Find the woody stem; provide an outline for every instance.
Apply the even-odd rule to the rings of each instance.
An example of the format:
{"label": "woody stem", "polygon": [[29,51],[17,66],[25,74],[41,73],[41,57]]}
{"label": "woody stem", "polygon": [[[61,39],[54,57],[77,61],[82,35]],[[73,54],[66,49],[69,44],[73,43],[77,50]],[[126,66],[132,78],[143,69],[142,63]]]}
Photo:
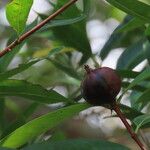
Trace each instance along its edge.
{"label": "woody stem", "polygon": [[132,129],[132,128],[128,122],[127,121],[125,117],[121,111],[118,105],[116,103],[113,105],[113,109],[117,114],[118,116],[121,120],[125,126],[132,138],[138,145],[141,149],[142,150],[146,150],[144,146],[140,140],[137,135]]}

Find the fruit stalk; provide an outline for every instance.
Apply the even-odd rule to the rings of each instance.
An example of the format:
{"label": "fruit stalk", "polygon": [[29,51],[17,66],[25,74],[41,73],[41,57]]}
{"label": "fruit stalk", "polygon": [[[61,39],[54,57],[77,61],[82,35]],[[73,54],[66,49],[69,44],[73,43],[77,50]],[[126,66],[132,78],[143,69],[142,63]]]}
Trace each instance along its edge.
{"label": "fruit stalk", "polygon": [[136,133],[133,131],[131,126],[130,125],[121,111],[118,105],[116,103],[113,105],[113,109],[121,120],[125,126],[132,138],[139,146],[141,149],[142,150],[146,150],[146,149],[142,143],[139,139]]}

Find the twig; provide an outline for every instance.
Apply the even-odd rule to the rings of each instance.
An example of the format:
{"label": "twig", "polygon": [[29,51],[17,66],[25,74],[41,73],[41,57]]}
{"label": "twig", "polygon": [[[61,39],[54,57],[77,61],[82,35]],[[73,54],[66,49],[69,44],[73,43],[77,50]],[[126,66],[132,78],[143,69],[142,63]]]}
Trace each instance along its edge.
{"label": "twig", "polygon": [[139,139],[135,132],[132,130],[132,128],[127,121],[125,117],[121,111],[118,105],[116,103],[113,105],[113,109],[117,114],[118,116],[122,121],[129,133],[135,142],[138,144],[141,149],[142,150],[146,150],[146,149],[142,143]]}
{"label": "twig", "polygon": [[1,51],[0,52],[0,57],[4,56],[5,54],[11,51],[12,51],[12,49],[18,45],[28,37],[38,30],[51,20],[53,19],[64,11],[70,6],[76,2],[78,0],[71,0],[63,6],[51,15],[36,26],[34,27],[30,30],[21,36],[13,42],[7,47],[3,50]]}

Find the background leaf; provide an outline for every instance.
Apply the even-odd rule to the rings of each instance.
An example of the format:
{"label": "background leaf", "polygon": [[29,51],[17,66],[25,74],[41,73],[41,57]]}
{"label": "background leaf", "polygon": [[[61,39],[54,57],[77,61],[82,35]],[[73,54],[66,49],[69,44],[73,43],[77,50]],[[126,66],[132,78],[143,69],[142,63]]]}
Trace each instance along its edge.
{"label": "background leaf", "polygon": [[75,18],[70,19],[66,19],[54,20],[50,22],[52,23],[49,24],[47,24],[42,28],[37,32],[41,31],[39,32],[44,31],[45,31],[50,28],[53,27],[61,26],[70,25],[74,23],[80,22],[80,21],[84,20],[87,16],[85,14],[81,14],[81,15]]}
{"label": "background leaf", "polygon": [[126,91],[130,89],[141,82],[142,81],[146,80],[146,79],[150,78],[150,68],[145,69],[140,75],[139,75],[133,80],[126,90]]}
{"label": "background leaf", "polygon": [[70,76],[76,79],[80,80],[81,78],[77,73],[77,72],[73,67],[73,66],[68,65],[70,66],[63,65],[65,64],[60,63],[56,60],[52,59],[48,59],[49,61],[59,69],[61,70]]}
{"label": "background leaf", "polygon": [[[8,53],[2,57],[0,57],[0,65],[1,63],[0,68],[0,72],[6,71],[7,69],[7,68],[11,62],[14,58],[15,56],[20,50],[24,43],[23,41],[23,43],[17,46],[13,49],[14,50],[10,52],[12,53]],[[16,39],[16,36],[14,35],[10,38],[9,39],[7,43],[7,46]]]}
{"label": "background leaf", "polygon": [[122,69],[124,70],[120,69],[117,69],[116,71],[119,75],[120,76],[123,78],[134,78],[140,74],[140,72],[138,72],[130,70]]}
{"label": "background leaf", "polygon": [[20,64],[18,67],[8,71],[1,73],[0,74],[0,81],[3,80],[10,78],[8,77],[12,77],[12,76],[22,72],[23,71],[29,68],[29,67],[33,65],[39,61],[40,61],[40,59],[38,60],[33,60],[29,62],[24,64]]}
{"label": "background leaf", "polygon": [[145,59],[146,57],[150,66],[150,44],[149,39],[148,41],[144,43],[143,48],[143,52],[144,50]]}
{"label": "background leaf", "polygon": [[4,148],[0,147],[0,150],[15,150],[13,149]]}
{"label": "background leaf", "polygon": [[[86,21],[85,19],[81,21],[70,25],[68,25],[56,27],[51,28],[53,32],[55,38],[60,42],[61,42],[61,45],[74,48],[74,49],[83,53],[83,58],[81,64],[88,59],[91,55],[91,49],[89,41],[87,37],[86,30]],[[57,17],[57,19],[64,19],[73,18],[79,16],[82,12],[82,11],[78,9],[76,5],[73,5],[64,12],[63,12],[61,16]],[[63,5],[68,1],[66,0],[61,0],[63,1],[58,1],[56,6],[55,10],[62,6]],[[89,7],[89,0],[87,1],[88,0],[84,1],[84,6],[85,8],[87,4]]]}
{"label": "background leaf", "polygon": [[132,45],[126,49],[124,51],[119,58],[117,62],[117,69],[132,69],[145,59],[146,59],[144,52],[144,48],[143,46],[145,42],[145,40],[143,39],[139,41]]}
{"label": "background leaf", "polygon": [[143,115],[143,113],[135,109],[125,105],[121,104],[119,104],[120,107],[124,114],[128,119],[132,120],[136,117],[142,115]]}
{"label": "background leaf", "polygon": [[6,15],[8,20],[10,24],[18,33],[19,35],[25,28],[26,23],[28,16],[29,12],[33,3],[33,0],[14,0],[6,6]]}
{"label": "background leaf", "polygon": [[125,32],[130,31],[134,29],[139,27],[144,26],[145,23],[146,22],[138,18],[134,18],[132,19],[127,23],[120,27],[120,30],[119,28],[117,32]]}
{"label": "background leaf", "polygon": [[126,1],[118,0],[108,0],[106,1],[118,8],[125,12],[134,16],[143,20],[147,22],[150,22],[150,6],[144,3],[137,0],[132,1],[130,0],[124,0]]}
{"label": "background leaf", "polygon": [[143,127],[143,128],[146,127],[150,127],[150,115],[146,114],[147,115],[143,115],[136,117],[133,121],[133,122],[136,126],[135,132],[136,130],[136,133],[139,129]]}
{"label": "background leaf", "polygon": [[119,32],[117,32],[121,27],[122,29],[122,25],[123,27],[125,23],[126,24],[130,19],[129,17],[126,17],[122,23],[123,24],[118,25],[117,27],[112,33],[109,38],[104,45],[100,52],[100,56],[103,61],[107,56],[111,50],[117,47],[118,47],[121,42],[121,41],[124,37],[124,34],[123,34]]}
{"label": "background leaf", "polygon": [[9,135],[0,141],[0,145],[4,147],[13,148],[17,148],[31,140],[36,137],[50,129],[56,126],[64,121],[64,120],[69,118],[73,116],[83,110],[89,107],[89,105],[87,104],[78,104],[74,105],[57,110],[53,112],[51,112],[38,118],[31,121],[17,129]]}
{"label": "background leaf", "polygon": [[137,103],[144,103],[142,102],[146,103],[144,102],[149,103],[150,101],[150,89],[145,90],[142,94],[141,94],[137,100]]}
{"label": "background leaf", "polygon": [[26,123],[29,118],[34,112],[37,108],[37,107],[41,106],[37,103],[32,103],[32,104],[28,106],[30,107],[27,107],[24,111],[20,113],[18,118],[11,123],[10,122],[8,126],[7,124],[7,128],[5,124],[5,130],[3,130],[1,137],[1,138],[5,138],[4,137],[12,132],[21,126]]}
{"label": "background leaf", "polygon": [[144,32],[142,30],[138,28],[137,32],[136,29],[132,31],[123,32],[119,32],[120,30],[133,19],[133,17],[132,17],[128,15],[127,15],[122,22],[123,23],[120,23],[112,33],[109,38],[106,42],[103,47],[100,51],[100,56],[103,61],[106,57],[107,57],[111,50],[115,49],[116,48],[120,48],[127,47],[132,44],[132,43],[137,41],[142,38],[141,34]]}
{"label": "background leaf", "polygon": [[45,103],[49,104],[49,103],[66,102],[67,102],[67,98],[66,98],[59,94],[55,91],[53,90],[49,90],[49,91],[43,88],[42,86],[33,84],[25,81],[19,80],[5,80],[0,82],[0,95],[1,97],[8,96],[17,96],[22,97],[28,99],[30,99],[36,102]]}
{"label": "background leaf", "polygon": [[105,148],[105,150],[129,150],[128,148],[122,145],[111,142],[101,140],[97,140],[81,139],[75,139],[73,140],[69,140],[57,142],[52,142],[48,143],[44,142],[46,143],[32,145],[25,148],[22,150],[57,150],[55,149],[60,150],[98,150]]}
{"label": "background leaf", "polygon": [[1,131],[3,131],[5,127],[5,118],[4,113],[5,115],[5,99],[4,98],[0,98],[0,121],[1,119],[0,123],[0,127]]}

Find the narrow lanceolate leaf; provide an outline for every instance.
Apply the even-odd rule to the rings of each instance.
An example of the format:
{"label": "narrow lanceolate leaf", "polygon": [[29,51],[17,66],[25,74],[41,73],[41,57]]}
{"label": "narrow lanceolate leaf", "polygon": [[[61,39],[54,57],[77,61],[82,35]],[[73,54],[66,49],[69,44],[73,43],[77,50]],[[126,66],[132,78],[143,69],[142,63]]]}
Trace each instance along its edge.
{"label": "narrow lanceolate leaf", "polygon": [[[87,39],[86,28],[86,20],[84,19],[81,20],[75,23],[66,25],[58,26],[56,26],[52,28],[49,29],[53,31],[53,33],[54,37],[59,41],[61,45],[63,45],[67,47],[71,47],[82,53],[85,60],[87,60],[91,55],[91,49],[88,38]],[[57,17],[57,20],[62,20],[66,19],[75,18],[80,16],[83,14],[87,15],[89,8],[89,0],[86,0],[86,3],[83,1],[85,5],[84,6],[84,10],[82,13],[81,9],[80,11],[76,5],[72,5],[72,6],[62,13],[62,15]],[[57,4],[54,10],[54,11],[56,10],[65,4],[68,0],[60,0],[62,1],[57,1]]]}
{"label": "narrow lanceolate leaf", "polygon": [[83,0],[84,8],[83,12],[78,16],[74,18],[66,19],[53,20],[48,24],[47,24],[41,29],[38,31],[43,31],[44,30],[45,31],[50,28],[53,27],[62,26],[74,24],[83,20],[86,19],[87,15],[88,16],[90,8],[90,0]]}
{"label": "narrow lanceolate leaf", "polygon": [[30,141],[41,134],[56,126],[64,121],[64,120],[69,118],[73,116],[83,110],[89,107],[89,105],[87,104],[77,104],[75,105],[74,105],[57,110],[58,111],[51,112],[38,118],[31,121],[17,129],[9,135],[0,141],[0,145],[4,147],[13,148],[17,148],[21,146],[29,141]]}
{"label": "narrow lanceolate leaf", "polygon": [[51,21],[51,23],[50,24],[46,24],[44,27],[39,30],[40,31],[45,31],[50,28],[53,27],[63,26],[68,25],[79,22],[83,20],[87,17],[85,14],[81,14],[81,15],[75,18],[69,19],[55,20]]}
{"label": "narrow lanceolate leaf", "polygon": [[119,104],[120,107],[124,114],[128,119],[132,120],[136,117],[140,115],[143,115],[143,113],[135,109],[125,105],[121,104]]}
{"label": "narrow lanceolate leaf", "polygon": [[8,20],[10,24],[17,32],[19,35],[25,28],[26,23],[29,13],[29,12],[33,3],[33,0],[14,0],[6,6],[6,15]]}
{"label": "narrow lanceolate leaf", "polygon": [[[147,88],[141,85],[137,85],[133,87],[132,90],[142,92],[144,92],[146,89]],[[127,82],[123,81],[122,83],[122,87],[125,88],[127,88],[130,84],[130,82]]]}
{"label": "narrow lanceolate leaf", "polygon": [[142,103],[140,102],[144,103],[142,102],[146,103],[150,102],[150,89],[147,89],[146,91],[142,93],[140,97],[137,99],[137,103]]}
{"label": "narrow lanceolate leaf", "polygon": [[122,26],[117,32],[125,32],[130,31],[134,29],[138,28],[142,26],[144,26],[144,25],[146,22],[138,18],[134,18],[132,19],[127,23]]}
{"label": "narrow lanceolate leaf", "polygon": [[81,78],[75,70],[76,69],[71,68],[73,67],[67,66],[53,59],[49,59],[49,60],[54,66],[55,64],[55,68],[56,67],[64,72],[70,76],[78,80],[82,79]]}
{"label": "narrow lanceolate leaf", "polygon": [[98,150],[102,149],[109,150],[128,150],[130,149],[122,145],[116,143],[100,140],[83,139],[75,139],[71,140],[73,139],[69,140],[58,141],[50,142],[46,142],[38,144],[35,144],[28,146],[22,150]]}
{"label": "narrow lanceolate leaf", "polygon": [[150,115],[146,114],[148,115],[143,115],[136,117],[133,121],[133,122],[136,126],[136,132],[141,128],[145,128],[143,127],[147,128],[145,127],[150,127]]}
{"label": "narrow lanceolate leaf", "polygon": [[140,83],[141,82],[149,78],[150,78],[150,68],[148,68],[144,71],[134,79],[131,83],[125,90],[118,99],[119,101],[125,93],[130,89],[134,87]]}
{"label": "narrow lanceolate leaf", "polygon": [[127,91],[131,89],[137,85],[141,82],[145,80],[150,78],[150,68],[146,68],[148,69],[144,69],[146,70],[144,71],[135,78],[125,90],[120,96],[118,99],[118,101],[120,101],[122,97]]}
{"label": "narrow lanceolate leaf", "polygon": [[[100,56],[103,61],[108,55],[111,50],[115,48],[122,47],[123,42],[126,40],[127,34],[126,34],[119,32],[117,32],[132,19],[130,16],[126,16],[121,24],[117,26],[117,27],[110,36],[106,43],[104,45],[100,52]],[[128,36],[128,40],[129,42],[129,38]]]}
{"label": "narrow lanceolate leaf", "polygon": [[132,1],[134,0],[107,0],[107,2],[108,2],[121,10],[127,13],[128,14],[132,15],[136,17],[145,21],[146,22],[150,22],[150,5],[148,5],[144,3],[137,0]]}
{"label": "narrow lanceolate leaf", "polygon": [[5,80],[0,82],[0,96],[16,96],[26,98],[27,100],[31,100],[36,102],[45,103],[49,104],[49,103],[66,102],[67,102],[68,99],[59,94],[55,91],[53,90],[49,90],[49,91],[43,88],[42,86],[33,84],[25,81],[19,80]]}
{"label": "narrow lanceolate leaf", "polygon": [[31,118],[31,116],[40,105],[41,104],[35,103],[33,103],[28,107],[21,113],[20,114],[20,115],[16,120],[11,123],[8,123],[10,124],[6,127],[5,125],[5,129],[1,135],[1,138],[3,138],[8,135],[15,130],[26,123],[29,118],[30,116]]}
{"label": "narrow lanceolate leaf", "polygon": [[126,90],[129,90],[130,89],[141,82],[149,78],[150,78],[150,68],[149,68],[144,71],[133,80]]}
{"label": "narrow lanceolate leaf", "polygon": [[117,69],[116,71],[118,75],[119,74],[120,77],[125,78],[133,78],[137,77],[140,73],[141,72],[131,71],[133,70],[128,70],[122,69],[124,70],[120,69],[122,70],[118,69],[120,70]]}
{"label": "narrow lanceolate leaf", "polygon": [[144,54],[144,48],[143,46],[146,41],[147,40],[143,39],[139,41],[132,45],[126,49],[124,51],[119,58],[117,62],[117,69],[127,69],[131,70],[141,62],[145,59],[146,59],[146,56]]}
{"label": "narrow lanceolate leaf", "polygon": [[7,79],[17,74],[22,72],[27,69],[31,66],[38,62],[39,61],[41,60],[39,58],[38,60],[34,60],[24,64],[20,64],[18,67],[8,71],[1,73],[0,74],[0,81]]}

